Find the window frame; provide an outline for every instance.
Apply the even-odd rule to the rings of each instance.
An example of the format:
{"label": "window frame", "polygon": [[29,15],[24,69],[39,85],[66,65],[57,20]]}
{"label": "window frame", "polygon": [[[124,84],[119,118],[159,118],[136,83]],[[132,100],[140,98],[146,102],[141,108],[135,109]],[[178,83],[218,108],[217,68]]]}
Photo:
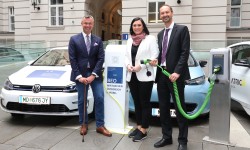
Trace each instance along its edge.
{"label": "window frame", "polygon": [[[9,14],[8,20],[9,18],[8,22],[9,26],[8,25],[9,29],[9,32],[15,32],[15,11],[14,6],[9,6],[8,9],[8,16]],[[12,25],[14,25],[14,29],[12,29]],[[13,23],[12,20],[12,16],[13,18]]]}
{"label": "window frame", "polygon": [[[165,5],[165,0],[148,0],[147,3],[147,23],[150,24],[158,24],[162,23],[162,20],[160,19],[158,19],[159,13],[159,8],[158,10],[159,6],[159,3],[164,3]],[[156,7],[156,8],[155,12],[149,12],[149,3],[155,3]],[[149,15],[151,14],[155,14],[155,18],[156,18],[155,22],[150,22]]]}
{"label": "window frame", "polygon": [[[49,0],[49,26],[53,27],[58,26],[64,26],[64,14],[63,16],[64,11],[62,10],[62,16],[59,16],[59,9],[61,8],[63,9],[63,0],[62,0],[62,4],[59,4],[58,1],[60,0],[56,0],[56,4],[54,5],[51,4],[51,0]],[[51,17],[52,19],[51,8],[55,8],[56,10],[55,19],[56,17],[56,24],[54,25],[52,25],[51,21],[52,21]],[[59,24],[60,20],[59,18],[62,17],[62,19],[63,23],[61,25]]]}
{"label": "window frame", "polygon": [[[231,9],[230,7],[230,16],[229,27],[232,28],[240,28],[241,26],[241,19],[242,13],[241,8],[242,4],[242,0],[240,0],[240,4],[238,5],[232,5],[232,0],[230,2]],[[232,9],[237,9],[238,7],[239,11],[239,17],[232,17]],[[232,26],[231,23],[233,18],[239,18],[239,25],[237,26]]]}

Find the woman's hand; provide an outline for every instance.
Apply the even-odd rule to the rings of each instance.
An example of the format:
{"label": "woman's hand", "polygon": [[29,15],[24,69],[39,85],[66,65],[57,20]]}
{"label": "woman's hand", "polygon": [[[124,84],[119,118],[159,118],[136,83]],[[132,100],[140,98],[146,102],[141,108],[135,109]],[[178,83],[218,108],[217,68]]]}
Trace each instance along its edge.
{"label": "woman's hand", "polygon": [[151,60],[149,63],[151,66],[157,66],[158,62],[158,60],[156,59]]}
{"label": "woman's hand", "polygon": [[137,65],[133,67],[133,72],[139,72],[141,70],[141,66],[139,65]]}
{"label": "woman's hand", "polygon": [[127,68],[128,72],[133,72],[133,66],[129,65],[127,65]]}

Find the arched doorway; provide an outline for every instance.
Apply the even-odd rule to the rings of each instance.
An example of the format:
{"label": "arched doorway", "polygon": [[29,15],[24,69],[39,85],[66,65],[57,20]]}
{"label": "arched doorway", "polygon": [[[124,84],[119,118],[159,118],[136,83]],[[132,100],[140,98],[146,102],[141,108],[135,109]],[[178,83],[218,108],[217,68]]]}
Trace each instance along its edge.
{"label": "arched doorway", "polygon": [[93,32],[95,34],[101,37],[103,41],[106,41],[114,39],[119,40],[121,40],[121,33],[122,29],[121,24],[122,20],[122,16],[121,12],[122,8],[122,0],[86,0],[86,3],[90,4],[88,5],[89,7],[85,9],[90,12],[87,12],[93,16],[94,16],[95,20],[95,26]]}

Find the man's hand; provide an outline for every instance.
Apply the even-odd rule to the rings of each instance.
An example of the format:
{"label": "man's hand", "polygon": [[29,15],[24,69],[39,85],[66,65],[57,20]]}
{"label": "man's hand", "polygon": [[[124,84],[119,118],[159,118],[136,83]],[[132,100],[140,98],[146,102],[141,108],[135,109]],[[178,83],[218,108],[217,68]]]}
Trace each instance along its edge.
{"label": "man's hand", "polygon": [[88,85],[89,83],[90,85],[95,78],[95,75],[92,74],[88,77],[87,78]]}
{"label": "man's hand", "polygon": [[84,84],[87,85],[88,83],[88,79],[84,77],[82,77],[78,79],[79,82]]}
{"label": "man's hand", "polygon": [[174,73],[170,75],[169,78],[171,81],[171,82],[175,82],[180,76],[180,74],[176,73]]}

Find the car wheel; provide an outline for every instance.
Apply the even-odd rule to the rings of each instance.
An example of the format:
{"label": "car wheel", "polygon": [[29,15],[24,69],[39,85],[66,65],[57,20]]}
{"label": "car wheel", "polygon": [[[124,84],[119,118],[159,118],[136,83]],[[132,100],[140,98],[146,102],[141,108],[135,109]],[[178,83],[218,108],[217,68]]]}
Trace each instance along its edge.
{"label": "car wheel", "polygon": [[19,114],[11,113],[11,115],[13,118],[20,119],[24,118],[24,114]]}

